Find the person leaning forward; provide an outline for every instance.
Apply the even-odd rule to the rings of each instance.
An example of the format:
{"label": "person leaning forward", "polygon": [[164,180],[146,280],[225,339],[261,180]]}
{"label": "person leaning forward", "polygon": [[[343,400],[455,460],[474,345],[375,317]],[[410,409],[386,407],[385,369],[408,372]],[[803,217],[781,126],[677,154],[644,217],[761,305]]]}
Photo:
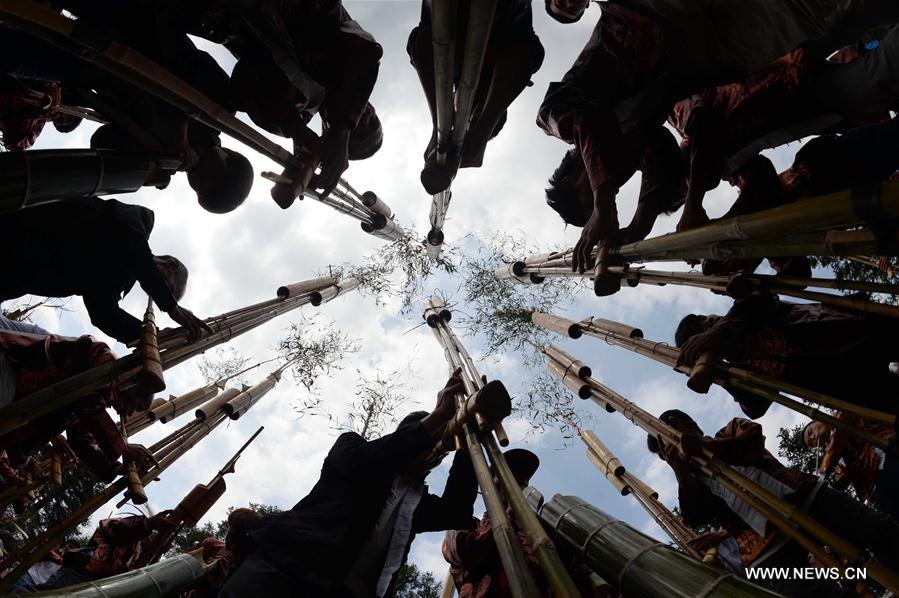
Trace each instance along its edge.
{"label": "person leaning forward", "polygon": [[457,450],[442,497],[430,494],[424,482],[427,475],[440,462],[431,452],[444,427],[455,414],[455,394],[465,392],[457,370],[438,393],[436,406],[432,412],[415,412],[405,417],[394,432],[369,442],[355,432],[344,433],[335,442],[324,462],[319,480],[308,495],[289,511],[270,516],[251,532],[256,548],[226,584],[220,594],[222,598],[253,596],[355,597],[390,596],[397,571],[405,561],[415,533],[466,528],[471,524],[477,485],[472,466],[466,452]]}
{"label": "person leaning forward", "polygon": [[16,298],[26,294],[54,297],[81,295],[92,322],[101,331],[126,344],[140,337],[142,322],[119,307],[119,301],[138,283],[153,299],[157,306],[188,331],[190,342],[196,340],[207,326],[191,312],[177,303],[185,291],[188,275],[187,268],[173,256],[154,256],[148,242],[154,223],[154,213],[147,208],[122,203],[114,199],[87,198],[37,207],[0,218],[4,231],[0,238],[0,254],[7,256],[5,273],[0,283],[0,301]]}

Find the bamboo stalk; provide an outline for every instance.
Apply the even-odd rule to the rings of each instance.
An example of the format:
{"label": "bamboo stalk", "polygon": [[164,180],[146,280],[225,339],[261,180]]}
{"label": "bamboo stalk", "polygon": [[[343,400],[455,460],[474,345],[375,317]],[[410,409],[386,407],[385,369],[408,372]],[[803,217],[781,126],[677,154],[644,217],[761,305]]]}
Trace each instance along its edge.
{"label": "bamboo stalk", "polygon": [[[295,166],[295,158],[288,151],[230,113],[207,96],[146,57],[130,48],[93,31],[81,31],[89,28],[84,23],[69,19],[31,0],[0,3],[0,19],[79,57],[85,59],[134,86],[168,103],[198,121],[237,140],[286,168]],[[357,201],[354,210],[346,213],[362,221],[369,221],[374,212]],[[334,201],[311,194],[313,198],[333,207]]]}
{"label": "bamboo stalk", "polygon": [[[763,506],[758,510],[784,533],[793,538],[828,566],[837,567],[836,562],[811,539],[816,540],[828,546],[853,563],[861,553],[856,547],[837,536],[798,508],[779,497],[715,457],[710,450],[698,446],[698,438],[693,437],[697,445],[684,451],[684,442],[690,435],[682,434],[622,397],[617,393],[591,378],[590,383],[596,390],[603,389],[606,400],[613,404],[628,419],[649,433],[660,436],[666,441],[680,447],[683,454],[701,466],[728,479],[735,489],[743,488],[747,491],[737,494],[754,508],[757,503]],[[887,570],[876,560],[867,565],[875,580],[890,589],[899,582],[899,576]],[[798,525],[802,530],[794,529],[793,524]]]}
{"label": "bamboo stalk", "polygon": [[[618,252],[623,258],[638,257],[659,252],[666,252],[737,239],[753,239],[832,229],[843,229],[864,224],[853,205],[852,191],[844,191],[804,200],[758,212],[712,223],[690,230],[632,243],[621,247]],[[884,182],[880,187],[880,207],[886,215],[893,216],[899,215],[899,183]]]}
{"label": "bamboo stalk", "polygon": [[[726,388],[730,386],[745,390],[767,400],[773,401],[828,425],[844,430],[849,434],[880,448],[886,448],[887,442],[866,431],[841,421],[828,414],[785,396],[781,391],[830,408],[847,412],[878,423],[895,423],[895,416],[855,405],[829,396],[738,368],[718,362],[715,366],[714,383]],[[589,324],[586,320],[578,324],[557,316],[551,316],[555,327],[563,330],[566,324],[578,326],[582,332],[652,359],[689,376],[691,369],[676,366],[679,350],[666,344],[639,338],[628,338],[611,329],[601,327],[598,319]],[[544,321],[541,317],[536,323]]]}
{"label": "bamboo stalk", "polygon": [[432,4],[431,33],[434,59],[437,143],[438,158],[444,163],[452,138],[452,128],[455,110],[454,101],[455,54],[457,10],[457,0],[434,0]]}
{"label": "bamboo stalk", "polygon": [[460,152],[471,120],[471,114],[480,77],[498,0],[482,0],[469,5],[469,16],[460,75],[455,96],[455,110],[453,122],[452,143],[457,152]]}
{"label": "bamboo stalk", "polygon": [[456,594],[455,581],[451,571],[448,571],[444,581],[443,586],[441,592],[441,598],[453,598]]}
{"label": "bamboo stalk", "polygon": [[[482,432],[480,440],[488,455],[494,472],[513,511],[516,521],[525,533],[534,551],[535,556],[555,596],[564,597],[576,597],[580,595],[559,556],[552,542],[546,534],[535,514],[529,507],[520,487],[507,463],[497,440],[488,430]],[[470,356],[445,322],[440,320],[436,328],[431,329],[443,340],[442,344],[451,358],[450,369],[462,368],[462,380],[468,395],[474,394],[483,388],[485,384]],[[513,571],[507,570],[510,578]]]}
{"label": "bamboo stalk", "polygon": [[576,497],[557,495],[540,509],[540,519],[558,543],[565,546],[599,575],[613,584],[618,595],[675,598],[733,598],[772,597],[777,595],[736,576],[708,566],[649,537]]}
{"label": "bamboo stalk", "polygon": [[[148,500],[148,498],[145,491],[136,465],[133,461],[126,461],[123,456],[124,477],[127,479],[127,493],[135,505],[145,504]],[[124,419],[120,423],[120,429],[123,439],[127,440],[127,433]]]}
{"label": "bamboo stalk", "polygon": [[155,322],[155,314],[153,308],[153,298],[149,297],[146,311],[144,317],[143,328],[139,350],[142,357],[142,367],[136,378],[136,383],[142,390],[152,393],[160,392],[166,388],[157,339],[157,328]]}

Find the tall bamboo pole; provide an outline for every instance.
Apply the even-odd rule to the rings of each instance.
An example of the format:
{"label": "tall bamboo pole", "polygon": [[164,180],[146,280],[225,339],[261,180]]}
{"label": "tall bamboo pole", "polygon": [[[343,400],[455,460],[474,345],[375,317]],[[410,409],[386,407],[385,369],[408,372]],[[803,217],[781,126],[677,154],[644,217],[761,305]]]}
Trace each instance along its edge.
{"label": "tall bamboo pole", "polygon": [[431,33],[434,59],[437,143],[435,150],[440,164],[445,163],[447,154],[452,142],[452,128],[455,110],[454,101],[455,55],[457,8],[457,0],[433,0],[432,5],[432,22]]}
{"label": "tall bamboo pole", "polygon": [[704,556],[690,546],[690,541],[696,538],[696,534],[681,523],[671,511],[657,500],[657,495],[638,478],[628,471],[620,461],[597,436],[594,432],[576,428],[579,436],[587,448],[588,456],[616,489],[622,486],[626,489],[662,529],[684,552],[701,561]]}
{"label": "tall bamboo pole", "polygon": [[[85,23],[67,18],[49,8],[31,0],[0,1],[0,19],[75,55],[109,72],[130,84],[168,103],[200,122],[234,138],[286,168],[297,168],[296,157],[261,133],[237,118],[204,94],[141,54],[90,29]],[[370,225],[375,213],[350,194],[352,187],[341,178],[341,201],[332,197],[322,198],[310,192],[304,194]]]}
{"label": "tall bamboo pole", "polygon": [[[841,421],[829,414],[784,395],[786,393],[829,408],[847,412],[876,423],[895,424],[895,416],[846,402],[824,394],[809,390],[717,361],[711,374],[711,381],[719,386],[743,390],[770,401],[775,402],[830,426],[840,429],[878,448],[886,448],[888,442],[866,431]],[[567,325],[572,334],[587,334],[604,340],[609,343],[632,351],[666,365],[688,376],[696,376],[697,367],[689,368],[676,365],[679,350],[664,343],[638,338],[628,338],[617,331],[599,324],[599,320],[587,320],[577,323],[558,316],[551,316],[558,325],[553,328],[545,326],[547,313],[534,312],[533,323],[551,330],[558,331]]]}
{"label": "tall bamboo pole", "polygon": [[[806,513],[719,459],[708,449],[701,446],[697,437],[679,432],[604,385],[591,378],[589,383],[595,392],[595,401],[600,404],[610,405],[633,423],[647,432],[679,447],[683,455],[701,468],[705,474],[716,479],[764,516],[783,533],[793,539],[828,567],[839,567],[837,561],[820,546],[826,545],[850,562],[857,562],[861,555],[860,550],[822,525]],[[899,575],[887,569],[875,559],[866,565],[872,578],[892,591],[899,586]]]}
{"label": "tall bamboo pole", "polygon": [[[274,299],[255,304],[250,311],[239,310],[206,320],[214,332],[203,337],[191,345],[184,344],[187,333],[180,328],[169,331],[159,340],[161,361],[163,370],[168,369],[269,321],[280,315],[311,302],[315,293],[322,297],[321,302],[327,302],[355,288],[345,284],[328,285],[318,290],[292,297]],[[39,417],[66,405],[91,392],[115,380],[124,381],[138,373],[141,367],[141,354],[137,351],[49,386],[0,409],[0,435],[6,434]]]}
{"label": "tall bamboo pole", "polygon": [[[525,532],[550,586],[556,596],[579,596],[579,592],[571,579],[554,546],[527,503],[515,477],[508,465],[497,440],[489,430],[482,430],[480,439],[490,459],[494,473],[497,477],[519,525]],[[462,368],[462,379],[468,396],[473,395],[484,387],[484,382],[467,352],[445,321],[439,318],[432,330],[439,339],[450,361],[450,369]],[[427,306],[432,309],[436,308],[438,300],[432,298]]]}
{"label": "tall bamboo pole", "polygon": [[148,297],[148,302],[143,322],[143,327],[139,346],[139,350],[143,360],[140,372],[136,375],[136,384],[144,391],[154,393],[164,390],[166,386],[164,379],[161,359],[158,344],[156,323],[152,297]]}

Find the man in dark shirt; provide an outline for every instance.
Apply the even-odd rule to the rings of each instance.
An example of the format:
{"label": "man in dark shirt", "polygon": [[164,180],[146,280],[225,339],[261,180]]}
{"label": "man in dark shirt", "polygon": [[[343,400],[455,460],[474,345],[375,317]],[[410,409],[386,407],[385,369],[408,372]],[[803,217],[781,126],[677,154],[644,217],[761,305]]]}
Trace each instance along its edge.
{"label": "man in dark shirt", "polygon": [[351,431],[340,436],[325,459],[320,478],[310,493],[291,510],[271,516],[250,533],[257,547],[225,586],[220,596],[231,598],[250,596],[292,596],[298,593],[312,597],[365,597],[389,595],[397,571],[404,561],[416,533],[465,528],[471,525],[473,504],[478,488],[466,451],[457,450],[443,496],[429,494],[423,480],[436,464],[431,452],[440,434],[455,412],[455,395],[464,392],[457,370],[438,394],[437,406],[431,413],[417,412],[405,417],[395,432],[369,442]]}
{"label": "man in dark shirt", "polygon": [[[898,330],[893,318],[847,311],[820,304],[799,304],[782,301],[772,296],[755,296],[745,300],[737,300],[725,316],[690,314],[681,321],[675,334],[675,341],[680,350],[678,365],[692,366],[701,355],[710,354],[724,359],[730,364],[852,403],[892,413],[899,407],[899,379],[889,371],[889,363],[899,361],[899,346],[896,342]],[[770,401],[738,389],[726,388],[750,419],[761,417],[771,405]]]}
{"label": "man in dark shirt", "polygon": [[[228,45],[240,58],[231,76],[239,108],[247,113],[256,124],[272,133],[293,138],[296,145],[303,146],[308,136],[306,125],[316,113],[322,117],[320,172],[310,182],[310,188],[322,189],[322,195],[330,195],[351,160],[367,159],[380,148],[383,138],[381,123],[369,100],[377,79],[382,48],[370,33],[351,17],[339,0],[283,1],[263,0],[254,8],[243,7],[240,12],[226,15],[226,21],[236,32],[239,43]],[[260,45],[260,36],[273,38]],[[281,47],[281,52],[273,53],[271,46]]]}
{"label": "man in dark shirt", "polygon": [[[702,446],[728,465],[735,467],[772,493],[803,510],[820,523],[860,548],[869,548],[883,565],[894,570],[899,562],[899,525],[888,516],[878,513],[848,495],[823,485],[812,475],[783,466],[765,447],[765,438],[760,424],[736,417],[712,437],[706,436],[690,416],[680,410],[669,410],[660,415],[660,420],[682,433],[700,437]],[[756,567],[809,567],[808,552],[794,541],[790,541],[761,513],[743,501],[741,497],[704,473],[680,453],[678,447],[651,435],[647,437],[648,449],[668,463],[677,477],[680,509],[685,524],[692,527],[711,525],[723,528],[722,532],[714,532],[719,542],[719,555],[738,569]],[[788,596],[837,596],[842,595],[832,582],[818,583],[797,579],[773,582],[772,588]]]}
{"label": "man in dark shirt", "polygon": [[52,297],[81,295],[93,325],[124,344],[139,339],[142,323],[119,307],[118,302],[138,283],[152,297],[157,306],[188,331],[190,343],[197,340],[206,325],[191,312],[176,303],[184,294],[188,275],[186,267],[173,256],[154,256],[148,243],[154,222],[154,213],[147,208],[122,203],[114,199],[87,198],[40,206],[3,217],[4,234],[0,238],[0,252],[7,257],[7,270],[0,283],[0,301],[30,294]]}
{"label": "man in dark shirt", "polygon": [[[466,134],[460,156],[450,153],[445,166],[438,165],[436,158],[436,91],[431,16],[431,0],[422,0],[420,24],[411,31],[407,44],[407,52],[419,78],[426,97],[432,120],[432,135],[425,152],[425,166],[420,177],[427,192],[434,195],[450,186],[456,167],[481,167],[488,141],[497,135],[505,123],[508,108],[528,84],[531,76],[539,70],[544,58],[544,49],[533,29],[531,2],[522,0],[498,0],[475,93],[471,122]],[[454,85],[458,85],[464,58],[470,9],[470,1],[461,1],[458,6],[455,27]]]}

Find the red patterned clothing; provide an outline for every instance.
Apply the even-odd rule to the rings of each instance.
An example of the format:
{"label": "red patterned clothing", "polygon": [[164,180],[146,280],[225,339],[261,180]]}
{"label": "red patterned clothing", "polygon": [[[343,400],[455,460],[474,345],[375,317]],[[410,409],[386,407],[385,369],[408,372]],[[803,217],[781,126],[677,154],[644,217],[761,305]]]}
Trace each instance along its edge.
{"label": "red patterned clothing", "polygon": [[[125,450],[126,443],[106,410],[117,403],[117,386],[113,383],[85,395],[75,402],[54,411],[0,438],[0,447],[5,449],[14,465],[24,462],[29,452],[46,444],[54,436],[66,429],[70,446],[82,463],[99,479],[111,480],[118,460]],[[87,336],[75,339],[53,335],[42,337],[0,330],[0,350],[18,369],[18,382],[14,401],[20,399],[66,378],[115,359],[114,355],[107,345]]]}
{"label": "red patterned clothing", "polygon": [[[716,336],[722,348],[721,356],[732,365],[760,373],[814,391],[825,393],[845,401],[889,412],[897,411],[899,391],[899,378],[889,372],[889,363],[899,360],[899,325],[890,318],[861,314],[819,304],[799,304],[781,301],[772,296],[759,296],[735,302],[731,310],[706,333]],[[771,403],[748,392],[727,388],[752,419],[763,415]]]}
{"label": "red patterned clothing", "polygon": [[141,542],[150,536],[152,531],[147,524],[147,518],[141,515],[115,519],[105,519],[100,522],[89,543],[95,549],[85,569],[94,579],[101,579],[129,571],[131,567],[141,552]]}
{"label": "red patterned clothing", "polygon": [[[747,567],[782,538],[764,516],[714,481],[695,469],[688,479],[679,480],[679,506],[685,523],[692,527],[707,524],[723,527],[733,536],[739,548],[743,565]],[[764,448],[765,437],[759,424],[742,418],[735,418],[715,434],[714,439],[727,442],[711,443],[712,449],[718,458],[794,505],[801,506],[807,504],[817,487],[817,480],[814,476],[786,467]]]}
{"label": "red patterned clothing", "polygon": [[[442,549],[444,557],[450,565],[450,572],[454,579],[459,598],[503,598],[512,596],[509,580],[500,560],[494,539],[490,520],[486,514],[473,530],[451,530],[447,532]],[[522,552],[534,578],[541,596],[550,596],[551,592],[525,533],[515,526]]]}
{"label": "red patterned clothing", "polygon": [[[831,433],[831,437],[819,467],[819,473],[825,475],[831,471],[835,471],[837,488],[844,488],[851,484],[858,499],[864,502],[870,498],[875,485],[875,481],[884,456],[873,446],[849,434],[842,429],[834,429]],[[889,441],[893,435],[893,426],[868,423],[860,418],[837,411],[835,418],[870,432],[877,437]]]}
{"label": "red patterned clothing", "polygon": [[576,146],[583,158],[593,189],[612,187],[616,189],[625,183],[638,168],[645,149],[645,131],[640,129],[626,134],[621,129],[615,107],[619,101],[635,95],[647,87],[665,63],[665,30],[650,18],[617,3],[603,2],[601,16],[590,39],[572,67],[560,82],[551,83],[538,113],[537,123],[546,133]]}
{"label": "red patterned clothing", "polygon": [[49,100],[51,104],[58,104],[60,100],[60,87],[54,83],[31,82],[28,87],[4,76],[0,81],[0,130],[4,147],[8,151],[28,149],[34,144],[47,122],[55,116],[55,111],[45,109],[29,100],[45,101]]}

